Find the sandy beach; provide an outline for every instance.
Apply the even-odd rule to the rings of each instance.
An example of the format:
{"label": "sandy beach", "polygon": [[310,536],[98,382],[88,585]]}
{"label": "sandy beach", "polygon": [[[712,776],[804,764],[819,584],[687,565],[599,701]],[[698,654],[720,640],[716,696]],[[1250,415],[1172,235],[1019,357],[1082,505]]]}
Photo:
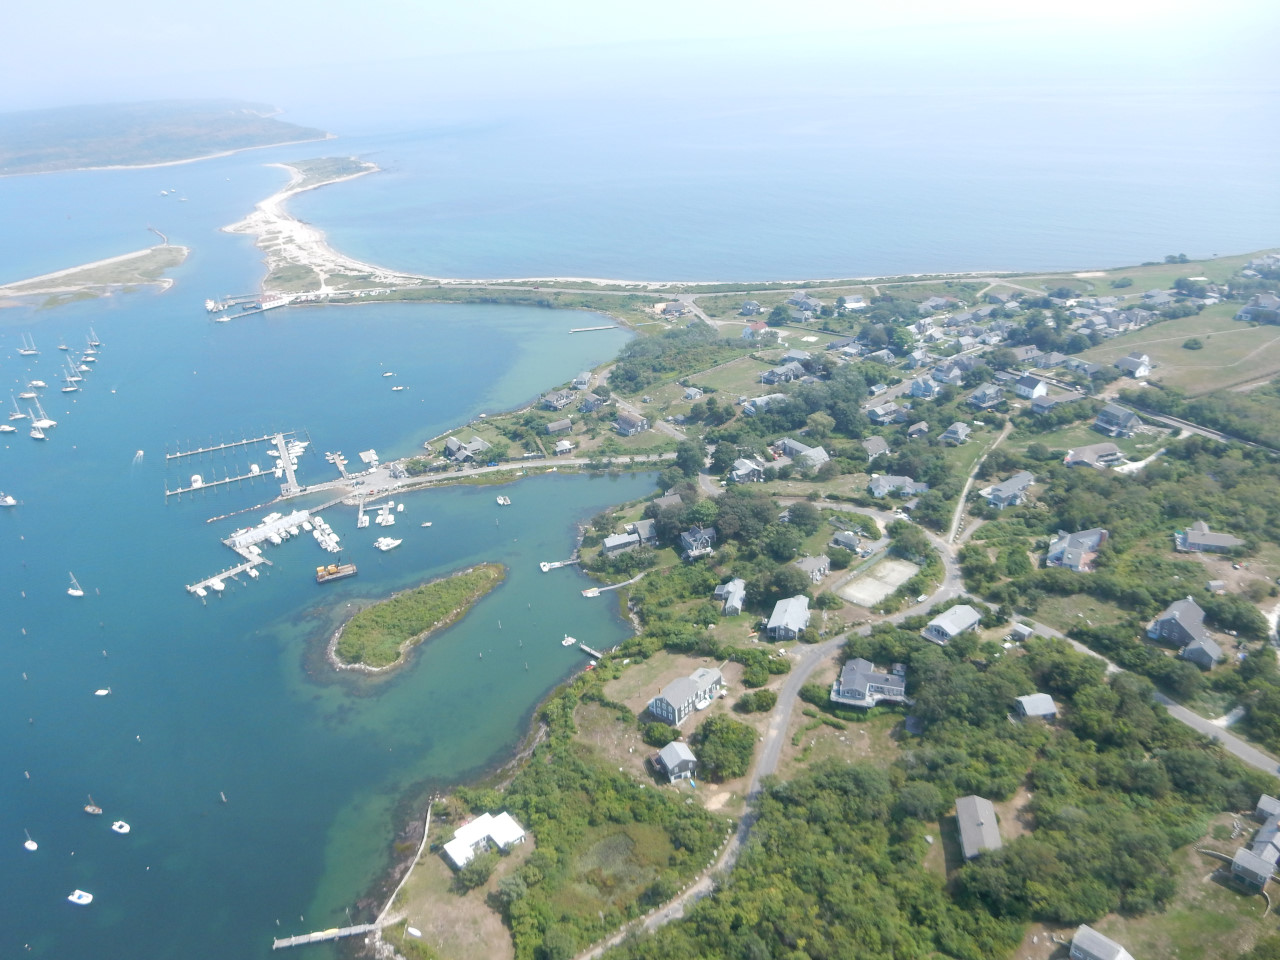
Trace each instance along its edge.
{"label": "sandy beach", "polygon": [[139,277],[115,280],[92,277],[92,272],[104,268],[124,264],[129,261],[147,257],[161,250],[179,251],[181,260],[189,253],[188,248],[180,246],[171,246],[167,243],[17,281],[0,286],[0,296],[50,295],[73,292],[89,288],[115,286],[125,284],[134,285],[149,284],[158,286],[163,290],[169,289],[174,281],[169,278],[147,279]]}

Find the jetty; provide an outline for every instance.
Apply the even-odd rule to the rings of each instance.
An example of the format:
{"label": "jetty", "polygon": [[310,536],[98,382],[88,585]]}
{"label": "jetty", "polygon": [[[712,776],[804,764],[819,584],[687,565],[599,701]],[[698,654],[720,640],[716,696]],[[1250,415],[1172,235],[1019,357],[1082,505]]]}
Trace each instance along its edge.
{"label": "jetty", "polygon": [[377,924],[368,923],[339,928],[332,928],[322,931],[283,938],[274,939],[272,949],[276,950],[300,945],[330,941],[376,931],[379,929]]}
{"label": "jetty", "polygon": [[571,334],[583,332],[590,332],[614,329],[618,327],[614,324],[609,324],[579,328],[574,328],[569,331]]}

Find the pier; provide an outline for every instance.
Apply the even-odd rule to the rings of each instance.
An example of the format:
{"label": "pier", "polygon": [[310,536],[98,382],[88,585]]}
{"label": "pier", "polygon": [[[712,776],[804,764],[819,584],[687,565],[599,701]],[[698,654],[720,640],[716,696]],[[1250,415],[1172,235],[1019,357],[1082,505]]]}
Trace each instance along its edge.
{"label": "pier", "polygon": [[274,939],[272,949],[275,950],[300,945],[330,941],[376,931],[379,929],[377,925],[365,923],[341,928],[333,928],[323,931],[283,938]]}
{"label": "pier", "polygon": [[605,655],[589,647],[586,643],[581,642],[578,644],[579,649],[598,660],[603,658]]}
{"label": "pier", "polygon": [[272,440],[275,435],[265,435],[260,437],[229,442],[206,447],[198,448],[172,453],[166,453],[165,457],[167,461],[192,456],[196,456],[259,443]]}
{"label": "pier", "polygon": [[591,332],[618,328],[613,324],[608,325],[602,325],[580,328],[573,328],[568,332],[572,334],[583,332]]}
{"label": "pier", "polygon": [[223,479],[207,480],[201,479],[199,483],[194,482],[184,487],[179,487],[172,490],[165,488],[165,496],[168,497],[217,487],[232,483],[256,479],[271,474],[261,471],[255,472],[251,471],[245,474],[224,477]]}
{"label": "pier", "polygon": [[289,452],[284,433],[277,433],[272,437],[272,441],[276,447],[278,459],[286,478],[286,482],[282,487],[282,495],[287,497],[295,495],[301,491],[297,483],[293,463],[293,458]]}
{"label": "pier", "polygon": [[570,565],[578,564],[581,561],[576,557],[561,561],[555,561],[551,562],[543,561],[538,564],[543,573],[556,569]]}
{"label": "pier", "polygon": [[[261,564],[271,565],[271,562],[264,557],[254,556],[254,558],[234,567],[229,568],[213,576],[197,582],[186,587],[187,591],[195,595],[201,590],[207,590],[213,588],[213,584],[217,582],[225,584],[225,579],[235,579],[238,574],[247,572]],[[216,592],[221,592],[219,588],[214,588]]]}

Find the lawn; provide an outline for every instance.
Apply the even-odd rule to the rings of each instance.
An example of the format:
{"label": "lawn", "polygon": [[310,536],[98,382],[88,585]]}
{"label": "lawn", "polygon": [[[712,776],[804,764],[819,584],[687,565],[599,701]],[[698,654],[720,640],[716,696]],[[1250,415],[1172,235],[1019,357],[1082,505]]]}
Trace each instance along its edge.
{"label": "lawn", "polygon": [[1163,431],[1158,435],[1139,432],[1134,438],[1109,438],[1091,428],[1090,423],[1073,424],[1056,431],[1045,433],[1031,433],[1020,430],[1005,441],[1007,447],[1024,451],[1032,443],[1044,444],[1049,450],[1069,450],[1098,443],[1114,442],[1130,460],[1141,460],[1158,449],[1169,432]]}
{"label": "lawn", "polygon": [[744,356],[705,371],[692,375],[688,378],[689,382],[703,388],[711,387],[718,391],[716,395],[718,401],[733,400],[741,395],[756,396],[766,393],[778,392],[775,388],[762,385],[760,379],[761,375],[775,365],[749,356]]}
{"label": "lawn", "polygon": [[1127,618],[1131,613],[1115,604],[1095,599],[1087,595],[1080,594],[1065,597],[1051,596],[1041,601],[1032,618],[1066,633],[1075,627],[1099,624],[1111,624]]}
{"label": "lawn", "polygon": [[[1157,365],[1150,378],[1194,395],[1271,376],[1280,371],[1280,329],[1266,325],[1254,327],[1232,318],[1239,304],[1223,303],[1207,308],[1199,315],[1160,322],[1115,338],[1082,354],[1083,359],[1106,364],[1135,351],[1147,354]],[[1199,339],[1204,347],[1199,350],[1188,350],[1181,345],[1191,338]]]}

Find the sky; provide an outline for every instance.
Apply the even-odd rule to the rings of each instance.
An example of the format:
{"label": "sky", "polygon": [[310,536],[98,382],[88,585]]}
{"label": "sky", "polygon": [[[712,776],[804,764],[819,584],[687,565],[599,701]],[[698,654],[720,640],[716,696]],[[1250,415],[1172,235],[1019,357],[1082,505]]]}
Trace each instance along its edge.
{"label": "sky", "polygon": [[966,85],[1273,85],[1274,46],[1280,37],[1280,5],[1268,0],[1074,0],[1066,3],[1029,0],[929,0],[817,2],[813,0],[662,0],[625,4],[580,0],[367,0],[222,0],[207,4],[174,4],[169,0],[50,0],[7,7],[4,26],[10,41],[0,65],[0,111],[112,101],[230,96],[279,104],[298,122],[321,122],[327,115],[377,124],[405,110],[427,115],[480,104],[523,104],[580,99],[599,102],[771,95],[778,92],[839,96],[843,91]]}

